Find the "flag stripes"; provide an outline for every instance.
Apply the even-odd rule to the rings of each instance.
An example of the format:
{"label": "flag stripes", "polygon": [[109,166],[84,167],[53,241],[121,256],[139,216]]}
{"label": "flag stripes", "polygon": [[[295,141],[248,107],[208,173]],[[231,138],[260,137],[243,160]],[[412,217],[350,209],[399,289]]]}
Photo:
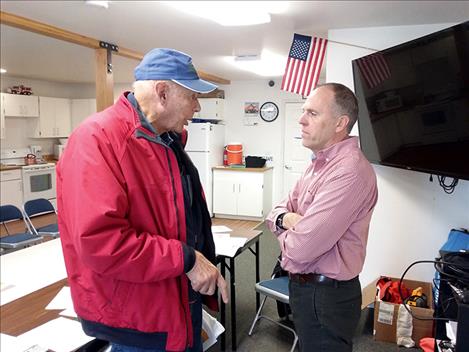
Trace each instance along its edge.
{"label": "flag stripes", "polygon": [[364,78],[367,84],[368,88],[373,88],[377,86],[387,79],[391,78],[391,73],[388,65],[384,57],[381,53],[378,52],[356,60],[361,73]]}
{"label": "flag stripes", "polygon": [[327,44],[327,39],[306,36],[295,34],[289,55],[282,83],[281,89],[290,92],[307,96],[316,87],[324,60]]}

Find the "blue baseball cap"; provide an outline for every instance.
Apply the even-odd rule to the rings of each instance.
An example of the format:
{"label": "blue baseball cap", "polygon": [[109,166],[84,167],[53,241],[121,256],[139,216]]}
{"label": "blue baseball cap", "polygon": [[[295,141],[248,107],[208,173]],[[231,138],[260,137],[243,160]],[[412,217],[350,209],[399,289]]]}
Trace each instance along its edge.
{"label": "blue baseball cap", "polygon": [[145,55],[139,65],[135,68],[134,72],[135,80],[170,80],[192,91],[200,93],[207,93],[215,90],[217,86],[207,81],[200,79],[192,62],[192,58],[188,55],[173,49],[161,48],[155,48]]}

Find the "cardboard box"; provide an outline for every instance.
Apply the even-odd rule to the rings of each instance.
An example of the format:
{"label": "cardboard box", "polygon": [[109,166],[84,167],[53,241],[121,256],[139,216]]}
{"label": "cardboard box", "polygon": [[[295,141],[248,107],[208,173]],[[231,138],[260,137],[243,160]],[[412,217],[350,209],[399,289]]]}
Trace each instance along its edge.
{"label": "cardboard box", "polygon": [[[396,343],[396,324],[399,306],[398,304],[380,301],[376,298],[375,302],[374,317],[374,331],[373,331],[375,340],[391,342]],[[432,318],[434,313],[432,295],[432,287],[431,283],[404,279],[403,282],[406,287],[412,290],[418,287],[422,287],[424,293],[427,297],[427,303],[429,308],[410,307],[413,315],[426,318]],[[419,346],[420,339],[427,337],[433,337],[434,330],[433,327],[433,320],[420,320],[413,318],[412,321],[413,323],[412,338],[416,345]],[[399,281],[399,278],[390,278],[394,281],[395,280]]]}

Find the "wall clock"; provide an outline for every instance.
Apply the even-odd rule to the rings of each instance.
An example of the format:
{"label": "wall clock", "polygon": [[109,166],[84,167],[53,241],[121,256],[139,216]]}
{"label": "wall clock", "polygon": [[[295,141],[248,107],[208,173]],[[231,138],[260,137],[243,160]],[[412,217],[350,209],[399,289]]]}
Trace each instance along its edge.
{"label": "wall clock", "polygon": [[279,108],[278,107],[275,103],[271,102],[266,102],[261,106],[260,111],[260,116],[263,120],[267,122],[271,122],[275,120],[278,116],[279,112]]}

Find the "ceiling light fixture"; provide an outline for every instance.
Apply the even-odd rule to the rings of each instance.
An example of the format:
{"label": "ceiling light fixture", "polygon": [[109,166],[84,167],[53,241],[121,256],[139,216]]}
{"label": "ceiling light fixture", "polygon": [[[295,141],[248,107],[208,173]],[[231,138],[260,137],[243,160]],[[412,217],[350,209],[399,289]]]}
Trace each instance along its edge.
{"label": "ceiling light fixture", "polygon": [[226,57],[225,60],[231,64],[242,70],[248,71],[265,77],[274,77],[281,76],[284,74],[286,62],[286,57],[272,52],[264,49],[261,55],[243,55]]}
{"label": "ceiling light fixture", "polygon": [[276,14],[285,12],[289,5],[287,1],[197,1],[166,1],[165,3],[183,12],[214,21],[224,26],[243,26],[267,23],[271,21],[270,13]]}
{"label": "ceiling light fixture", "polygon": [[84,2],[88,5],[90,5],[105,8],[107,9],[109,6],[109,1],[99,1],[91,0],[87,0]]}
{"label": "ceiling light fixture", "polygon": [[0,68],[0,74],[6,73],[8,71],[6,69],[2,68]]}

